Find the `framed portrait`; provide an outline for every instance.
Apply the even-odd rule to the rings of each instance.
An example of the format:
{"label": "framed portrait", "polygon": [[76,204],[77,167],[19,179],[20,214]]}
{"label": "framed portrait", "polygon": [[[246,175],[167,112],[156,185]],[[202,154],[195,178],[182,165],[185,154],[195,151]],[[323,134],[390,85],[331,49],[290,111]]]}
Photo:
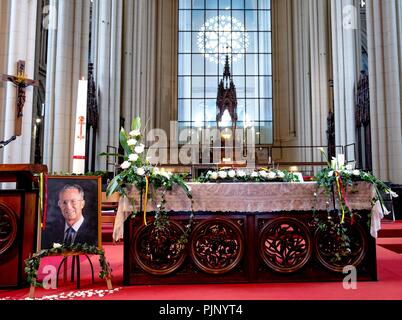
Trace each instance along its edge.
{"label": "framed portrait", "polygon": [[101,248],[101,176],[49,176],[47,184],[47,193],[46,210],[42,220],[42,229],[40,243],[41,249],[47,249],[52,248],[54,243],[61,244],[67,246],[77,244],[87,244]]}

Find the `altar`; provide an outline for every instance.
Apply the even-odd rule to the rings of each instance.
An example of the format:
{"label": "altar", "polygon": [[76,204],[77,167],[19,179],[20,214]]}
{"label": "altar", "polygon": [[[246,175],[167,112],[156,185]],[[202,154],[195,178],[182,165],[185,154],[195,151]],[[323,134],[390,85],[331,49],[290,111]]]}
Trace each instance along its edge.
{"label": "altar", "polygon": [[[327,209],[333,206],[321,190],[317,192],[316,183],[189,183],[193,196],[193,205],[182,190],[174,189],[166,195],[166,208],[169,213],[169,227],[158,231],[152,223],[150,218],[152,214],[148,213],[149,224],[144,225],[141,214],[134,218],[125,219],[132,211],[133,199],[121,197],[116,220],[115,232],[121,232],[124,219],[124,285],[203,283],[247,283],[313,281],[341,281],[347,275],[343,273],[345,266],[356,266],[358,280],[377,280],[375,241],[373,228],[378,225],[378,215],[371,212],[373,191],[371,184],[359,183],[349,190],[348,197],[350,206],[359,217],[353,221],[346,219],[344,224],[347,229],[351,241],[350,254],[339,259],[334,257],[338,244],[337,235],[317,227],[317,222],[314,218],[313,207],[319,215],[327,215]],[[182,251],[176,246],[177,240],[184,233],[192,208],[195,215],[191,233],[187,244]],[[150,205],[149,211],[156,209]]]}

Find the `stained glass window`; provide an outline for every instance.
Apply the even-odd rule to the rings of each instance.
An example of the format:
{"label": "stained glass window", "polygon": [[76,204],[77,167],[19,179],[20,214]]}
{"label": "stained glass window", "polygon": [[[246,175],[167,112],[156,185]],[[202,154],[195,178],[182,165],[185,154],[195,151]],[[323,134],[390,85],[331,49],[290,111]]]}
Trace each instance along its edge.
{"label": "stained glass window", "polygon": [[178,63],[178,119],[180,128],[216,128],[216,101],[218,82],[222,78],[225,56],[229,54],[231,71],[237,92],[238,104],[238,128],[254,127],[257,144],[273,144],[272,81],[271,12],[271,0],[179,0]]}

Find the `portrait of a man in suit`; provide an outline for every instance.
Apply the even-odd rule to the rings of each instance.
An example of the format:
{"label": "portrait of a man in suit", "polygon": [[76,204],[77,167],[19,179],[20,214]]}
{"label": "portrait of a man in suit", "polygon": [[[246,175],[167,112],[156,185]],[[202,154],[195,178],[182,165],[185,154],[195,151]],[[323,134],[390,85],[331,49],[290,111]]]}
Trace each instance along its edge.
{"label": "portrait of a man in suit", "polygon": [[98,238],[98,233],[97,200],[93,192],[85,191],[84,187],[89,188],[92,181],[86,181],[78,183],[72,180],[60,186],[57,186],[57,194],[53,194],[53,199],[50,200],[49,208],[50,210],[42,235],[42,249],[52,248],[54,243],[61,244],[65,246],[71,246],[77,244],[87,244],[97,246],[99,245]]}

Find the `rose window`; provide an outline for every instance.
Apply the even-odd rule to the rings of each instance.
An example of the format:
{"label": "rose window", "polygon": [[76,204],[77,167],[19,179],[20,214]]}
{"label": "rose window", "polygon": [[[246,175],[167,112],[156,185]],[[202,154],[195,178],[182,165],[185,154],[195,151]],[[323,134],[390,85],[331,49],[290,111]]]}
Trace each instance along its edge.
{"label": "rose window", "polygon": [[248,47],[249,41],[248,35],[243,24],[235,18],[228,16],[217,16],[207,20],[200,30],[197,37],[197,42],[199,50],[208,61],[218,64],[218,63],[225,64],[225,55],[221,53],[229,53],[229,59],[233,59],[233,63],[239,61],[245,53]]}

